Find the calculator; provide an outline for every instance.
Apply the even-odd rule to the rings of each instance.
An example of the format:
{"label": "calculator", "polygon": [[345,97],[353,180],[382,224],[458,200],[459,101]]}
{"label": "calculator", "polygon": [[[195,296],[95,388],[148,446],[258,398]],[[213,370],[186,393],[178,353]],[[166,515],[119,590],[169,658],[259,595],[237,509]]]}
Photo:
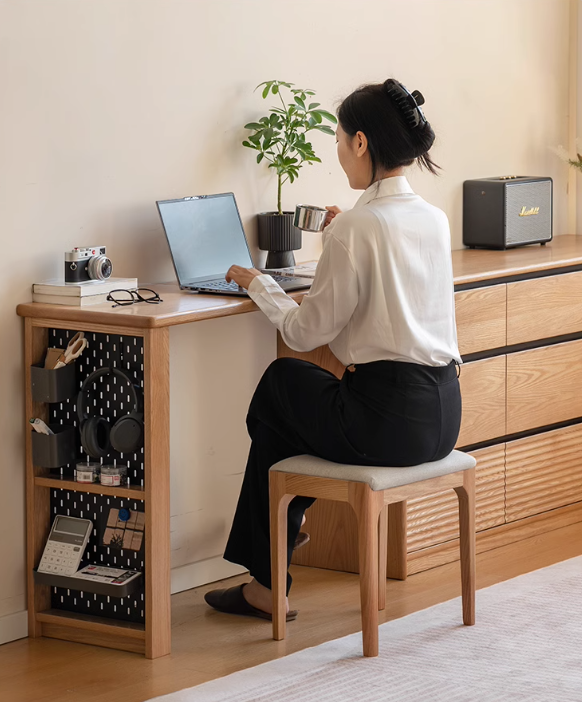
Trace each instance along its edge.
{"label": "calculator", "polygon": [[58,515],[54,520],[41,560],[38,571],[59,575],[70,576],[78,571],[93,525],[90,520]]}

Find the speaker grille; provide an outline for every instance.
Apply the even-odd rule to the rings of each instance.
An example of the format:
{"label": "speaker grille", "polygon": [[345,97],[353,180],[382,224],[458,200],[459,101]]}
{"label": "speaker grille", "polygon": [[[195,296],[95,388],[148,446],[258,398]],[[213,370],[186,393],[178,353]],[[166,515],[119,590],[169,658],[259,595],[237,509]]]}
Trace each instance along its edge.
{"label": "speaker grille", "polygon": [[[531,242],[549,241],[552,236],[552,187],[551,180],[525,183],[506,184],[506,245],[521,244]],[[526,216],[519,216],[524,207],[528,210],[539,207],[539,213]]]}

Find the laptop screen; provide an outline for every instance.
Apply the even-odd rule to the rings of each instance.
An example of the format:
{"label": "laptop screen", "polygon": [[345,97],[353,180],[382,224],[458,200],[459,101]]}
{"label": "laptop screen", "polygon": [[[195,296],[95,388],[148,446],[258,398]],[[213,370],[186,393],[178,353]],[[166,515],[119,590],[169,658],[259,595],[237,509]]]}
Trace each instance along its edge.
{"label": "laptop screen", "polygon": [[223,278],[232,264],[253,268],[253,263],[248,247],[233,193],[221,194],[187,198],[176,200],[158,201],[157,206],[167,237],[179,283],[184,285],[212,278]]}

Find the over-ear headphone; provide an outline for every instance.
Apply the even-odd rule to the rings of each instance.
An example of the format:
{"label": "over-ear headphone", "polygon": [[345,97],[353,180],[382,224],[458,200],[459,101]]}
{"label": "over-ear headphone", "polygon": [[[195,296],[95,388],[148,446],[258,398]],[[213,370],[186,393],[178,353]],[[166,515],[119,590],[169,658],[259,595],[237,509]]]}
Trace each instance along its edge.
{"label": "over-ear headphone", "polygon": [[[122,453],[132,453],[140,449],[143,444],[144,431],[143,424],[143,393],[140,387],[135,385],[132,379],[120,369],[107,367],[102,367],[89,375],[83,382],[77,398],[76,407],[79,420],[82,446],[88,455],[94,458],[106,457],[112,448]],[[101,416],[90,416],[86,414],[83,407],[85,394],[92,388],[97,380],[105,375],[112,375],[119,378],[129,385],[133,403],[131,412],[121,417],[110,427],[108,420]]]}

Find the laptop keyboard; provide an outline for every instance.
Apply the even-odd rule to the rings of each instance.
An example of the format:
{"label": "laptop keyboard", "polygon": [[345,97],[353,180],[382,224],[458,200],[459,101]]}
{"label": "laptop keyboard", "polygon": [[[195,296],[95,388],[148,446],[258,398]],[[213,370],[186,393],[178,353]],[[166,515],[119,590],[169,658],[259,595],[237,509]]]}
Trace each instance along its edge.
{"label": "laptop keyboard", "polygon": [[[225,280],[219,280],[215,281],[210,281],[189,286],[190,289],[223,291],[228,292],[238,292],[240,289],[238,285],[233,281],[229,283]],[[301,278],[276,275],[270,276],[277,282],[296,282],[301,280]]]}

